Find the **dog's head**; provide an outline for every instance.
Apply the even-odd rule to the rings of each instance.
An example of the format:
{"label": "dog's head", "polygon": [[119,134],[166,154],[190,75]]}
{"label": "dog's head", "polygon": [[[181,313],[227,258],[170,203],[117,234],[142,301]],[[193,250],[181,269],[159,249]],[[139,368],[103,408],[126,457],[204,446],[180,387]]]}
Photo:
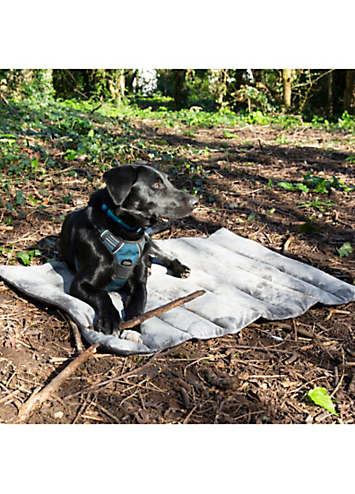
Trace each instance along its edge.
{"label": "dog's head", "polygon": [[197,206],[198,200],[194,197],[183,191],[179,190],[173,186],[164,173],[152,167],[144,165],[133,164],[131,165],[122,165],[112,169],[105,173],[103,177],[107,187],[108,192],[115,206],[115,214],[127,213],[136,218],[142,226],[146,226],[151,225],[161,218],[174,219],[183,217],[191,213],[193,209]]}

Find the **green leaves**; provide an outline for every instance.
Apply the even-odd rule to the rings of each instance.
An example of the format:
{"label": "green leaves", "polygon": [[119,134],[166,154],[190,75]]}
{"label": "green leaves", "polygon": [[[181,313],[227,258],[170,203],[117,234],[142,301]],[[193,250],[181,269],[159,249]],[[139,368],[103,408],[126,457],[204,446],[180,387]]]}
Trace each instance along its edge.
{"label": "green leaves", "polygon": [[17,192],[16,190],[16,205],[21,206],[25,205],[26,199],[23,194],[19,189]]}
{"label": "green leaves", "polygon": [[307,193],[311,192],[323,194],[327,194],[331,189],[343,190],[345,192],[352,192],[355,188],[354,186],[347,186],[336,177],[331,180],[322,177],[314,176],[308,173],[309,174],[304,175],[304,181],[295,183],[281,181],[276,183],[278,186],[286,190],[291,191],[298,191]]}
{"label": "green leaves", "polygon": [[292,183],[286,182],[277,182],[277,185],[282,188],[286,190],[294,191],[295,189]]}
{"label": "green leaves", "polygon": [[312,175],[309,173],[304,176],[304,182],[311,188],[312,188],[315,193],[319,193],[323,194],[327,193],[332,189],[342,190],[345,192],[349,192],[354,191],[355,187],[351,186],[347,186],[336,177],[334,175],[332,180],[317,176]]}
{"label": "green leaves", "polygon": [[299,191],[308,193],[310,191],[309,190],[308,186],[302,183],[297,183],[293,184],[289,182],[284,182],[280,181],[282,182],[277,182],[277,185],[280,187],[290,191]]}
{"label": "green leaves", "polygon": [[75,160],[77,158],[77,154],[78,154],[76,150],[71,149],[67,149],[64,154],[64,158],[67,160]]}
{"label": "green leaves", "polygon": [[239,138],[239,135],[235,134],[232,133],[226,130],[223,133],[224,137],[228,139]]}
{"label": "green leaves", "polygon": [[318,196],[316,198],[311,201],[309,201],[299,202],[298,208],[302,208],[305,209],[310,208],[317,209],[318,211],[322,212],[326,209],[328,209],[337,206],[333,202],[329,200],[327,201],[321,201]]}
{"label": "green leaves", "polygon": [[346,257],[350,255],[353,251],[353,249],[350,243],[351,242],[346,242],[339,248],[337,248],[337,251],[340,257]]}
{"label": "green leaves", "polygon": [[21,251],[16,254],[16,257],[25,265],[31,265],[32,259],[35,257],[41,256],[41,251],[37,249],[32,250],[27,252],[25,251]]}
{"label": "green leaves", "polygon": [[324,387],[315,387],[315,388],[307,392],[307,397],[315,404],[335,415],[337,416],[340,415],[336,412],[335,407],[330,396],[327,391]]}

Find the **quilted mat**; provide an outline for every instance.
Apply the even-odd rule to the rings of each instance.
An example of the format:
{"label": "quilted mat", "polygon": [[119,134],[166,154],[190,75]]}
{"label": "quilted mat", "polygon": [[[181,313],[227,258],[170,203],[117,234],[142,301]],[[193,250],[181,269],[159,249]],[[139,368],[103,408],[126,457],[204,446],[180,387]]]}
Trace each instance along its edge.
{"label": "quilted mat", "polygon": [[[94,322],[95,312],[92,307],[68,294],[73,275],[63,262],[52,262],[39,266],[0,266],[0,277],[28,296],[63,309],[78,325],[84,338],[89,344],[98,343],[107,351],[123,355],[152,353],[164,348],[173,347],[191,339],[206,339],[236,333],[260,317],[269,320],[280,320],[301,315],[318,302],[328,305],[343,304],[355,300],[355,287],[315,268],[272,251],[253,241],[239,236],[223,228],[208,237],[193,237],[154,241],[163,249],[173,254],[184,264],[191,268],[191,276],[186,279],[179,279],[170,275],[164,267],[154,263],[147,285],[148,295],[146,310],[150,310],[199,289],[204,289],[206,294],[182,306],[146,321],[142,325],[143,344],[104,334],[88,329]],[[111,299],[119,311],[123,310],[120,293],[110,292]]]}

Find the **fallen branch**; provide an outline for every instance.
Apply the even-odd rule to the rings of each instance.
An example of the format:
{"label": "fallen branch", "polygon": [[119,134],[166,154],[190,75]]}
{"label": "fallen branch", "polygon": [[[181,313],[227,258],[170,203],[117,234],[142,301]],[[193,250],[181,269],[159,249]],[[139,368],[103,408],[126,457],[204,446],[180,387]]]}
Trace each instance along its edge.
{"label": "fallen branch", "polygon": [[49,383],[40,391],[34,392],[21,408],[17,418],[17,423],[26,421],[35,410],[40,407],[42,403],[50,398],[51,394],[55,393],[61,385],[75,370],[92,356],[96,351],[99,345],[100,344],[94,344],[74,359]]}
{"label": "fallen branch", "polygon": [[77,325],[77,324],[68,317],[68,319],[67,319],[72,330],[73,335],[75,342],[76,347],[79,354],[83,352],[85,349],[84,345],[82,341],[81,334]]}
{"label": "fallen branch", "polygon": [[181,297],[170,302],[164,305],[133,318],[127,321],[123,321],[120,325],[120,330],[131,328],[153,317],[158,316],[165,312],[189,302],[206,293],[205,290],[198,290],[188,295]]}
{"label": "fallen branch", "polygon": [[[198,290],[192,293],[174,300],[170,302],[155,309],[146,312],[127,321],[122,321],[119,327],[120,332],[122,330],[128,329],[140,324],[149,319],[160,315],[165,312],[189,302],[202,295],[206,293],[205,290]],[[94,330],[93,326],[89,326],[85,329]]]}

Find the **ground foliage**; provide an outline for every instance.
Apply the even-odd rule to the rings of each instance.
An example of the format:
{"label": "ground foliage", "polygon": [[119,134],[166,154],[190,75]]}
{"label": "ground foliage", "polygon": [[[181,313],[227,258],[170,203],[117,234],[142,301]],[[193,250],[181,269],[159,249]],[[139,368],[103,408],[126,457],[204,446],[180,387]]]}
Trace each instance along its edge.
{"label": "ground foliage", "polygon": [[[86,204],[89,194],[102,185],[102,172],[120,163],[137,161],[158,162],[175,184],[200,197],[200,206],[194,216],[177,222],[159,238],[208,235],[222,227],[259,242],[269,248],[317,267],[349,283],[353,283],[354,255],[354,120],[346,112],[334,124],[318,118],[306,123],[298,116],[264,114],[259,110],[240,116],[230,111],[206,112],[199,109],[170,111],[168,98],[153,107],[146,98],[143,104],[115,106],[106,103],[69,101],[54,101],[49,93],[41,99],[21,99],[1,102],[0,113],[0,260],[1,264],[40,264],[59,257],[56,242],[64,216],[73,209]],[[157,357],[121,357],[98,353],[64,383],[57,395],[29,419],[33,423],[353,423],[354,369],[353,303],[335,308],[316,306],[300,317],[280,322],[256,321],[237,335],[206,341],[192,341]],[[42,386],[57,374],[77,353],[70,325],[64,313],[26,298],[0,282],[0,421],[9,423],[15,420],[20,406],[38,386]],[[321,408],[309,399],[310,390],[325,388],[337,414]]]}

